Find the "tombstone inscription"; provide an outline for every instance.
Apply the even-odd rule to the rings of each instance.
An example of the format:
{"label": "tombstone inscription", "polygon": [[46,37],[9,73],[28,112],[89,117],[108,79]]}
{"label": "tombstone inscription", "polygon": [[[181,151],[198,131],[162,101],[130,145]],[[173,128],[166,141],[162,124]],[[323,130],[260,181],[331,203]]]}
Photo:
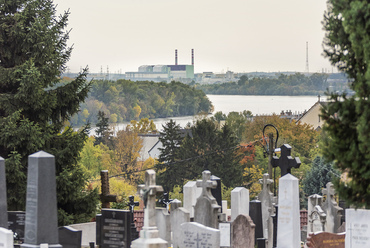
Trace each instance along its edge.
{"label": "tombstone inscription", "polygon": [[195,222],[189,222],[181,224],[181,229],[182,231],[180,237],[180,242],[179,247],[173,247],[176,248],[214,248],[220,247],[220,231],[217,229],[211,228]]}
{"label": "tombstone inscription", "polygon": [[17,243],[23,243],[24,239],[25,221],[25,212],[21,211],[8,211],[8,219],[9,229],[13,231],[14,237],[14,242]]}
{"label": "tombstone inscription", "polygon": [[370,247],[370,210],[358,209],[357,210],[353,209],[346,209],[346,228],[345,247],[356,248],[361,248]]}
{"label": "tombstone inscription", "polygon": [[131,215],[130,211],[126,210],[108,209],[102,209],[100,223],[101,223],[100,232],[101,230],[100,239],[100,248],[114,248],[121,247],[126,248],[130,247],[131,241],[131,236],[130,238],[131,230]]}
{"label": "tombstone inscription", "polygon": [[319,232],[317,233],[310,233],[308,237],[307,238],[307,247],[312,248],[344,248],[345,246],[345,234],[338,234],[326,232]]}

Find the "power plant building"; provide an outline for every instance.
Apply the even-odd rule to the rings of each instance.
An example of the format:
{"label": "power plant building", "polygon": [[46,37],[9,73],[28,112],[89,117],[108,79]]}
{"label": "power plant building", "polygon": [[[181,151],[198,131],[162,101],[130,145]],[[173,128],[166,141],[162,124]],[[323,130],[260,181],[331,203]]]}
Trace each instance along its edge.
{"label": "power plant building", "polygon": [[125,78],[134,81],[141,81],[145,80],[152,81],[160,81],[181,80],[179,81],[186,80],[190,80],[194,79],[194,48],[191,52],[192,57],[191,61],[191,65],[178,65],[177,50],[175,50],[175,65],[143,65],[138,68],[138,72],[125,72]]}

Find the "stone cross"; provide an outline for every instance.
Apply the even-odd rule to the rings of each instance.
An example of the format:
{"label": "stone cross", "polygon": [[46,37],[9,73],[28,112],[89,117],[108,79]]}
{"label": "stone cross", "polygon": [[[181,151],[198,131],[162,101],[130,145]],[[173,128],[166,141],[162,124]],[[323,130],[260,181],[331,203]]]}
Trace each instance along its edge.
{"label": "stone cross", "polygon": [[156,175],[154,170],[147,170],[145,176],[145,185],[138,185],[139,193],[143,199],[145,207],[144,224],[144,226],[149,227],[156,226],[155,220],[156,212],[155,208],[156,206],[156,195],[163,192],[163,187],[161,186],[156,185]]}
{"label": "stone cross", "polygon": [[7,203],[7,194],[6,185],[5,166],[4,158],[0,157],[0,227],[7,228],[8,228],[8,222]]}
{"label": "stone cross", "polygon": [[270,189],[269,185],[273,183],[273,180],[271,179],[269,179],[269,175],[270,174],[266,173],[264,174],[262,179],[259,179],[259,183],[262,184],[262,190],[268,190]]}
{"label": "stone cross", "polygon": [[213,189],[217,187],[217,183],[216,181],[212,181],[210,180],[211,176],[211,172],[207,170],[206,170],[202,172],[202,180],[197,180],[197,184],[196,182],[197,187],[201,187],[202,189],[202,196],[205,196],[211,199],[215,199],[212,194],[211,191],[211,189]]}
{"label": "stone cross", "polygon": [[262,214],[263,224],[263,228],[264,238],[266,238],[267,239],[272,232],[272,227],[271,214],[273,211],[273,202],[272,198],[273,196],[270,190],[270,189],[269,185],[273,183],[273,180],[268,178],[270,177],[268,173],[265,173],[262,179],[259,179],[259,183],[263,185],[262,187],[262,191],[258,194],[258,198],[261,202]]}
{"label": "stone cross", "polygon": [[340,221],[343,213],[343,209],[339,207],[337,203],[334,199],[335,191],[333,184],[330,182],[326,183],[326,188],[322,190],[323,195],[326,195],[326,199],[323,203],[323,207],[322,207],[326,214],[325,231],[335,233],[341,225]]}
{"label": "stone cross", "polygon": [[131,214],[132,213],[134,213],[134,208],[135,206],[139,206],[139,202],[135,202],[134,200],[134,196],[129,196],[129,201],[128,205],[130,209]]}
{"label": "stone cross", "polygon": [[277,156],[273,156],[272,164],[274,168],[279,166],[281,170],[281,177],[289,173],[291,173],[291,168],[298,168],[301,164],[301,160],[297,157],[293,158],[291,155],[291,146],[287,144],[284,144],[284,145],[280,147],[281,151],[281,155],[279,159]]}
{"label": "stone cross", "polygon": [[109,183],[108,170],[102,170],[101,173],[101,192],[100,197],[102,204],[102,208],[110,208],[110,202],[117,202],[117,196],[115,195],[111,195],[109,191]]}

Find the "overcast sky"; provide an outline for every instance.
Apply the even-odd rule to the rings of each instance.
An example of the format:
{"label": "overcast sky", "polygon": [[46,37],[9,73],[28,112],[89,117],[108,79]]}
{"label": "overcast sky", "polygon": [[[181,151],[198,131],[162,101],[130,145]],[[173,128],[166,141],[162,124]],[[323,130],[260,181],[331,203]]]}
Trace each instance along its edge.
{"label": "overcast sky", "polygon": [[324,35],[321,23],[326,6],[326,0],[162,0],[54,0],[59,13],[69,9],[71,13],[68,26],[71,30],[69,44],[75,46],[68,65],[71,72],[76,72],[82,67],[88,66],[91,72],[100,72],[101,66],[105,72],[108,65],[110,72],[137,71],[140,65],[174,64],[174,50],[178,49],[178,64],[191,64],[191,49],[194,48],[196,73],[207,71],[222,72],[229,70],[237,72],[263,71],[267,72],[290,71],[304,72],[306,65],[306,41],[309,45],[309,72],[321,72],[322,68],[331,71],[332,67],[326,58],[322,57],[322,42]]}

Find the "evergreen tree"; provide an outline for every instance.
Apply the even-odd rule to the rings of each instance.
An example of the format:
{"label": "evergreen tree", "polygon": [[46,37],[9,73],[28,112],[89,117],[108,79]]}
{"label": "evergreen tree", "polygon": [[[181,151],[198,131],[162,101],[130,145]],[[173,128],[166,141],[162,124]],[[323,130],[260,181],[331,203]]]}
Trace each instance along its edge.
{"label": "evergreen tree", "polygon": [[103,111],[99,111],[98,114],[98,121],[96,124],[97,128],[95,132],[96,132],[95,141],[95,145],[100,145],[98,144],[102,143],[110,148],[113,148],[112,139],[112,133],[109,128],[109,118],[107,117],[105,117],[105,113]]}
{"label": "evergreen tree", "polygon": [[33,153],[42,150],[54,154],[56,163],[58,211],[60,225],[66,225],[74,222],[87,221],[95,214],[96,204],[98,199],[96,190],[87,191],[85,187],[87,180],[77,162],[79,154],[87,137],[87,127],[77,132],[65,124],[74,113],[78,112],[80,103],[86,98],[89,90],[89,85],[86,81],[86,69],[72,82],[64,84],[60,82],[60,77],[71,54],[71,48],[67,48],[68,32],[63,31],[67,26],[68,12],[56,18],[56,10],[51,0],[18,0],[14,1],[2,1],[0,7],[0,155],[6,159],[8,210],[25,210],[27,166],[27,157]]}
{"label": "evergreen tree", "polygon": [[160,153],[156,167],[161,172],[158,176],[158,183],[163,186],[168,193],[175,185],[182,185],[184,181],[183,172],[184,174],[183,167],[175,162],[181,159],[180,151],[180,147],[182,143],[181,130],[180,126],[175,124],[177,123],[171,119],[171,120],[164,125],[162,125],[163,129],[160,133],[159,141],[162,143],[162,148],[159,147]]}
{"label": "evergreen tree", "polygon": [[366,0],[329,0],[323,23],[326,34],[324,42],[325,53],[333,65],[347,74],[350,79],[350,88],[356,93],[352,96],[332,94],[329,103],[322,114],[326,123],[323,128],[325,134],[323,155],[330,161],[334,161],[336,166],[344,173],[343,179],[334,181],[339,196],[350,204],[359,207],[363,206],[370,207],[370,101],[370,71],[368,66],[370,62],[370,34],[369,30],[370,20],[370,6]]}
{"label": "evergreen tree", "polygon": [[311,168],[311,170],[307,172],[306,176],[303,181],[303,189],[307,197],[308,196],[315,194],[321,194],[322,188],[326,187],[326,184],[332,180],[333,176],[334,175],[332,174],[337,175],[338,172],[334,171],[332,167],[332,164],[330,163],[325,162],[323,158],[319,156],[316,156],[312,163]]}

